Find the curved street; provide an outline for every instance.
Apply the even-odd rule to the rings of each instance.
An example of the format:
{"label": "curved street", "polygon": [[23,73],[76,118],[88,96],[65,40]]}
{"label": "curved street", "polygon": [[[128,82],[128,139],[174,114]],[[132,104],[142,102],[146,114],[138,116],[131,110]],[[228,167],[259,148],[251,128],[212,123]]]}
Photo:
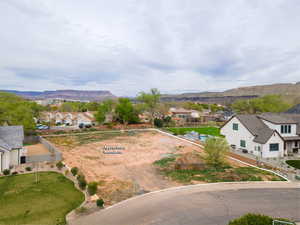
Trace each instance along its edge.
{"label": "curved street", "polygon": [[163,191],[146,194],[127,200],[108,208],[89,215],[83,216],[73,221],[69,221],[70,224],[75,225],[89,224],[90,225],[227,225],[228,221],[249,212],[260,213],[276,217],[285,217],[296,221],[300,221],[300,193],[299,184],[287,182],[248,182],[244,183],[232,183],[210,184],[197,185],[168,189]]}

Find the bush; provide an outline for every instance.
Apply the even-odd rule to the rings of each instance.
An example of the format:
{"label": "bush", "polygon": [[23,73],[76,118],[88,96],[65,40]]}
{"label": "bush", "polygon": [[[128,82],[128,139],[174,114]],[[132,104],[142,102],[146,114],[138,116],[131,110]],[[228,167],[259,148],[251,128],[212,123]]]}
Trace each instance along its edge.
{"label": "bush", "polygon": [[104,203],[103,199],[99,199],[96,201],[96,205],[100,208],[103,208],[104,207]]}
{"label": "bush", "polygon": [[64,166],[64,165],[60,160],[57,164],[56,162],[56,166],[60,171]]}
{"label": "bush", "polygon": [[239,218],[235,219],[231,221],[230,221],[228,225],[265,225],[272,225],[272,221],[275,219],[283,221],[289,221],[289,220],[281,218],[274,218],[265,215],[248,213],[248,214],[245,215]]}
{"label": "bush", "polygon": [[98,183],[96,182],[92,182],[88,184],[88,189],[87,189],[89,194],[92,195],[96,194],[97,190]]}
{"label": "bush", "polygon": [[10,170],[9,169],[5,169],[4,171],[3,169],[3,174],[5,175],[9,175],[10,174]]}
{"label": "bush", "polygon": [[32,168],[30,167],[26,167],[25,170],[28,171],[32,171]]}
{"label": "bush", "polygon": [[78,175],[77,180],[78,180],[78,184],[80,188],[80,189],[85,190],[87,183],[85,179],[85,176],[83,175]]}
{"label": "bush", "polygon": [[71,167],[71,172],[73,176],[76,176],[78,173],[79,169],[77,167],[73,167],[72,169]]}
{"label": "bush", "polygon": [[12,172],[12,175],[17,175],[18,173],[19,172],[16,171]]}
{"label": "bush", "polygon": [[154,120],[154,125],[159,128],[163,127],[163,120],[156,118]]}

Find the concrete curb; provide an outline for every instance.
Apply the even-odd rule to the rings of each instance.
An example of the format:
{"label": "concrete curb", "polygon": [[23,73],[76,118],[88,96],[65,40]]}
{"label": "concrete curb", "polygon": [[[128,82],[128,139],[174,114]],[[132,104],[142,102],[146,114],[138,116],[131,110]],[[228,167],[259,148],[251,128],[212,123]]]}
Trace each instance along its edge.
{"label": "concrete curb", "polygon": [[[223,185],[227,186],[228,184],[232,185],[231,189],[236,189],[236,186],[233,185],[248,185],[246,184],[254,185],[258,185],[263,184],[261,185],[268,184],[283,184],[287,186],[294,186],[291,188],[300,188],[300,185],[296,185],[298,184],[292,182],[288,182],[288,183],[284,181],[280,182],[281,181],[262,181],[264,182],[256,181],[249,181],[247,182],[224,182],[212,183],[198,184],[181,186],[177,187],[173,187],[165,189],[155,191],[136,196],[133,197],[117,203],[111,206],[105,208],[104,210],[107,210],[133,200],[158,193],[170,191],[174,190],[180,190],[192,188],[195,188],[203,186],[218,186]],[[249,187],[241,187],[238,189],[248,189],[252,187],[247,186]],[[265,187],[253,187],[251,188],[263,189],[267,187]],[[219,191],[217,190],[208,190],[211,191]],[[278,188],[280,188],[279,185]]]}

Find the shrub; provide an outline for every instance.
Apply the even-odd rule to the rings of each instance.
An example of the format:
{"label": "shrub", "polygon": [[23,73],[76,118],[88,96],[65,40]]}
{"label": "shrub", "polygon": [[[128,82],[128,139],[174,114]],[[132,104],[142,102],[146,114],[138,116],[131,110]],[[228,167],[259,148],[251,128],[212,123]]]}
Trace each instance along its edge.
{"label": "shrub", "polygon": [[60,170],[64,167],[64,164],[60,161],[56,163],[56,167]]}
{"label": "shrub", "polygon": [[207,139],[204,146],[204,150],[206,154],[206,155],[204,158],[207,164],[211,166],[216,169],[223,167],[225,164],[226,166],[226,155],[228,151],[229,153],[230,148],[226,140],[222,138],[210,138],[208,139]]}
{"label": "shrub", "polygon": [[96,201],[96,205],[100,208],[103,208],[104,204],[104,203],[103,199],[99,199]]}
{"label": "shrub", "polygon": [[96,182],[91,182],[88,184],[88,188],[87,189],[89,194],[92,195],[96,194],[97,190],[98,183]]}
{"label": "shrub", "polygon": [[[272,225],[273,218],[265,215],[248,213],[248,214],[245,215],[239,218],[235,219],[231,221],[230,221],[228,225],[242,225],[246,224],[251,225]],[[289,221],[289,220],[281,218],[278,218],[278,220],[285,221]]]}
{"label": "shrub", "polygon": [[83,175],[78,175],[77,180],[78,180],[78,184],[80,188],[80,189],[85,190],[87,183],[85,179],[85,176]]}
{"label": "shrub", "polygon": [[12,172],[12,175],[17,175],[18,173],[19,172],[16,171]]}
{"label": "shrub", "polygon": [[3,174],[5,175],[9,175],[10,174],[10,170],[9,169],[5,169],[4,171],[3,169]]}
{"label": "shrub", "polygon": [[154,125],[159,128],[163,127],[163,120],[156,118],[154,120]]}
{"label": "shrub", "polygon": [[32,168],[30,167],[26,167],[25,170],[28,171],[32,171]]}
{"label": "shrub", "polygon": [[73,167],[72,169],[71,167],[71,172],[73,176],[76,176],[78,173],[79,169],[77,167]]}

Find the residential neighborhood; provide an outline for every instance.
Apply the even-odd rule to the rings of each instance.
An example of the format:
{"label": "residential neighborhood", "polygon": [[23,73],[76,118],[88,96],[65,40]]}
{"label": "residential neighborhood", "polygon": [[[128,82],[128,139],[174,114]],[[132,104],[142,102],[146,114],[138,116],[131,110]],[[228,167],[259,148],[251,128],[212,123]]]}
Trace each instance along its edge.
{"label": "residential neighborhood", "polygon": [[93,126],[91,125],[95,124],[94,112],[43,112],[38,120],[40,122],[48,123],[57,126],[63,126],[61,125],[68,126],[79,127],[80,125],[84,125],[84,126],[88,125]]}
{"label": "residential neighborhood", "polygon": [[216,1],[98,0],[75,1],[61,0],[5,0],[0,2],[0,225],[300,225],[300,9],[300,0],[244,0]]}

